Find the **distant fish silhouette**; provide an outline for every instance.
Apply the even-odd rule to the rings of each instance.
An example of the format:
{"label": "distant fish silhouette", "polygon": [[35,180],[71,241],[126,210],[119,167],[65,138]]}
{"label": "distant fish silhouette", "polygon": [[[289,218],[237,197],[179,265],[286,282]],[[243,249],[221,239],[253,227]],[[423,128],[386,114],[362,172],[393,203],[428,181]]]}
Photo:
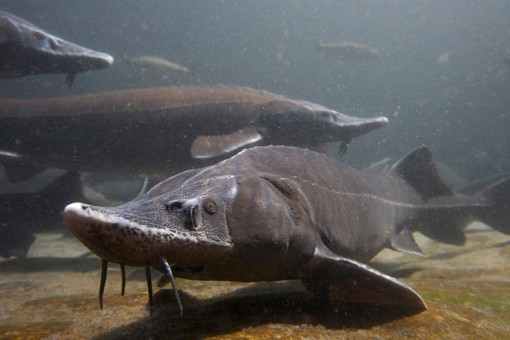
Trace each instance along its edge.
{"label": "distant fish silhouette", "polygon": [[436,64],[445,64],[449,62],[450,60],[451,52],[445,52],[438,57],[436,61]]}
{"label": "distant fish silhouette", "polygon": [[89,49],[62,39],[47,32],[27,21],[4,11],[0,11],[0,77],[20,77],[34,74],[55,73],[61,73],[66,74],[65,82],[68,86],[72,86],[76,73],[105,68],[111,65],[114,60],[110,55]]}
{"label": "distant fish silhouette", "polygon": [[139,65],[142,67],[153,67],[159,69],[163,69],[183,73],[189,73],[190,71],[188,68],[159,57],[155,56],[141,56],[130,59],[131,63]]}
{"label": "distant fish silhouette", "polygon": [[316,51],[320,52],[326,55],[327,57],[339,59],[341,61],[347,61],[354,62],[377,58],[379,54],[377,50],[367,45],[351,42],[316,42],[315,47]]}

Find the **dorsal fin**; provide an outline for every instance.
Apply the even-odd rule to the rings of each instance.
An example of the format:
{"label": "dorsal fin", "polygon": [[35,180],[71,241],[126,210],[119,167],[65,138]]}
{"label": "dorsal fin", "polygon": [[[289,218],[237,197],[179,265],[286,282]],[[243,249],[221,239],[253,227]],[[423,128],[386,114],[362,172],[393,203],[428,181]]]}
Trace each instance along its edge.
{"label": "dorsal fin", "polygon": [[414,150],[395,163],[392,167],[392,171],[396,173],[405,181],[425,200],[435,197],[453,195],[452,191],[439,177],[436,164],[432,161],[432,155],[430,151],[427,147],[421,147]]}

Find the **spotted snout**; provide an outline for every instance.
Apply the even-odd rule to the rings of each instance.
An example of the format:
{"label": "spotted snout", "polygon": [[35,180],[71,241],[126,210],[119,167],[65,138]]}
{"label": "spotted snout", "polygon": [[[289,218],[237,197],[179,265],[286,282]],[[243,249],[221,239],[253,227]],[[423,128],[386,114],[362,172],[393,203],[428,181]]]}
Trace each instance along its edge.
{"label": "spotted snout", "polygon": [[161,238],[165,236],[148,227],[126,219],[110,211],[110,208],[97,207],[82,203],[71,203],[64,210],[64,222],[73,234],[88,248],[97,255],[110,262],[132,265],[145,265],[153,262],[157,263],[157,257],[153,253],[154,244],[158,243]]}
{"label": "spotted snout", "polygon": [[66,207],[63,214],[64,222],[73,234],[88,248],[97,255],[108,262],[139,266],[161,266],[160,256],[164,255],[174,263],[187,265],[191,264],[202,263],[204,258],[210,258],[212,252],[220,253],[224,250],[228,250],[232,246],[226,225],[222,219],[224,215],[219,213],[220,207],[211,199],[188,198],[186,199],[170,199],[166,202],[156,201],[133,201],[117,207],[99,207],[81,203],[72,203]]}

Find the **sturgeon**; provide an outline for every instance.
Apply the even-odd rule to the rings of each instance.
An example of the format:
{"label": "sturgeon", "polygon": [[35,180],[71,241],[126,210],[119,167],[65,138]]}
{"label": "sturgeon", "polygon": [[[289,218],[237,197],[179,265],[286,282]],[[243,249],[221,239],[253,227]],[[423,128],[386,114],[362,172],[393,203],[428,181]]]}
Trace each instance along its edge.
{"label": "sturgeon", "polygon": [[[185,171],[158,184],[142,197],[120,206],[107,208],[78,203],[69,204],[64,210],[64,222],[80,241],[103,260],[100,294],[101,307],[108,262],[146,267],[150,303],[152,311],[152,288],[149,267],[155,268],[169,277],[179,302],[173,275],[190,279],[243,281],[301,280],[316,294],[334,301],[355,301],[403,307],[418,311],[427,309],[423,299],[409,286],[370,267],[366,263],[384,248],[416,254],[423,254],[411,235],[414,230],[444,242],[460,244],[466,240],[462,228],[474,219],[479,219],[506,234],[510,233],[510,178],[499,180],[472,197],[463,197],[452,192],[439,178],[429,150],[423,146],[376,175],[375,170],[359,171],[319,153],[294,147],[269,146],[247,149],[230,158],[210,167]],[[125,274],[121,285],[125,288]]]}
{"label": "sturgeon", "polygon": [[37,167],[30,171],[26,164],[82,171],[132,175],[169,175],[195,167],[201,167],[212,164],[233,154],[243,148],[257,144],[279,144],[306,147],[318,146],[324,143],[338,141],[347,144],[353,139],[388,123],[387,117],[361,118],[349,116],[316,104],[245,87],[211,86],[175,86],[171,87],[137,89],[49,99],[18,100],[0,99],[0,163],[4,164],[8,176],[20,175],[26,172],[25,178],[35,174]]}
{"label": "sturgeon", "polygon": [[35,74],[50,73],[61,73],[66,74],[65,83],[71,87],[76,73],[105,68],[111,65],[114,61],[113,57],[108,54],[96,51],[70,42],[51,34],[23,19],[4,11],[0,11],[0,77],[17,77]]}

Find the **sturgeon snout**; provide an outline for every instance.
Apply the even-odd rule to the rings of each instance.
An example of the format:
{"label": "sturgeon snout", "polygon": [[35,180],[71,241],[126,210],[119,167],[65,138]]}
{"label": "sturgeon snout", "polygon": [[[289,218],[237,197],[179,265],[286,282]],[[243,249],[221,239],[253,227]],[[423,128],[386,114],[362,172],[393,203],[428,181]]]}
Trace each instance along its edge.
{"label": "sturgeon snout", "polygon": [[[120,264],[122,279],[122,285],[121,294],[124,295],[126,282],[125,264],[145,267],[151,315],[153,310],[152,281],[150,267],[161,267],[171,282],[177,303],[182,317],[183,309],[170,265],[163,254],[152,254],[148,251],[147,242],[143,244],[138,238],[146,240],[151,234],[147,227],[138,224],[116,215],[107,212],[107,208],[101,208],[78,202],[67,205],[64,210],[64,222],[70,230],[81,242],[102,259],[102,264],[99,294],[100,307],[103,308],[103,296],[106,282],[108,262],[114,262]],[[142,254],[136,253],[142,248]],[[128,240],[134,241],[130,246]],[[134,262],[133,259],[140,259]],[[157,258],[152,261],[152,257]]]}

